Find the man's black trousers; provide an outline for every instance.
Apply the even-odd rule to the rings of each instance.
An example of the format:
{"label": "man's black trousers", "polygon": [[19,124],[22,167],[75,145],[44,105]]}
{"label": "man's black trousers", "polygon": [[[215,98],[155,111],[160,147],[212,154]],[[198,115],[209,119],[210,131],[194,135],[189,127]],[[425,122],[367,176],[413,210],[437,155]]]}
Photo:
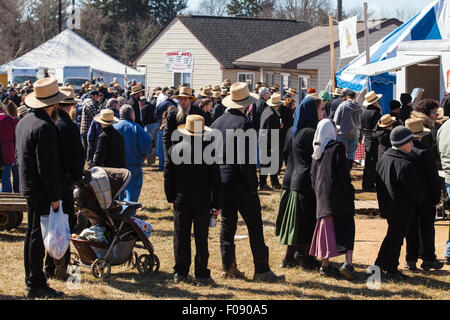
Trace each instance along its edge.
{"label": "man's black trousers", "polygon": [[395,272],[398,270],[399,260],[402,245],[405,238],[407,234],[411,220],[395,220],[387,219],[388,227],[387,234],[383,241],[376,260],[375,265],[379,266],[383,271],[391,272]]}
{"label": "man's black trousers", "polygon": [[207,268],[209,256],[208,245],[208,239],[210,216],[210,209],[194,209],[178,208],[174,206],[174,251],[175,261],[174,272],[184,276],[188,275],[191,263],[191,236],[192,222],[194,225],[194,233],[196,249],[195,262],[195,278],[210,278],[210,270]]}
{"label": "man's black trousers", "polygon": [[416,208],[406,239],[407,248],[406,261],[417,262],[419,254],[420,241],[419,238],[422,237],[423,248],[422,261],[433,261],[436,259],[435,250],[435,231],[434,227],[436,211],[432,205],[424,203],[416,204]]}
{"label": "man's black trousers", "polygon": [[271,270],[268,263],[269,257],[269,251],[264,241],[263,224],[261,214],[261,207],[259,198],[257,194],[251,194],[243,188],[235,186],[233,187],[224,185],[224,207],[222,211],[222,215],[220,241],[222,258],[222,263],[223,271],[227,271],[236,261],[234,238],[236,233],[238,218],[238,210],[244,220],[247,227],[254,263],[255,273],[264,273]]}

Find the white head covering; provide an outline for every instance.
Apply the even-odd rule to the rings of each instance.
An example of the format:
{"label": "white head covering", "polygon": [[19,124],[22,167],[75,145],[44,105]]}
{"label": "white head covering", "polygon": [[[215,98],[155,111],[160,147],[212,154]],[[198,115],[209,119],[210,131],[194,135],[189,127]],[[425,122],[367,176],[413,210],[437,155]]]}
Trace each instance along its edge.
{"label": "white head covering", "polygon": [[313,152],[312,158],[316,160],[320,159],[324,151],[327,144],[335,140],[336,140],[337,136],[336,129],[331,120],[327,119],[322,119],[318,124],[315,134],[313,142],[314,154]]}

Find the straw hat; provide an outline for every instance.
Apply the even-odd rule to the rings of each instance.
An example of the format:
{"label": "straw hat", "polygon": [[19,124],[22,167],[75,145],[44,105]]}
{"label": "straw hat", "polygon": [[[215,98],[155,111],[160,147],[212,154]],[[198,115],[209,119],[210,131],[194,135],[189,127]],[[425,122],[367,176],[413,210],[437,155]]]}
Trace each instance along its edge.
{"label": "straw hat", "polygon": [[24,114],[27,114],[28,112],[28,108],[25,106],[21,106],[16,110],[18,111],[18,115],[20,116]]}
{"label": "straw hat", "polygon": [[377,94],[373,91],[369,91],[365,96],[365,100],[363,104],[363,105],[367,107],[368,106],[373,104],[379,100],[383,95],[381,94]]}
{"label": "straw hat", "polygon": [[212,99],[213,98],[219,99],[222,98],[222,91],[213,91]]}
{"label": "straw hat", "polygon": [[68,97],[68,98],[62,101],[60,101],[60,104],[75,104],[79,102],[81,102],[81,100],[76,98],[74,88],[70,86],[68,87],[61,87],[60,90],[65,93]]}
{"label": "straw hat", "polygon": [[212,129],[206,126],[205,125],[205,121],[203,117],[199,115],[188,115],[186,119],[186,124],[181,124],[183,125],[178,126],[178,130],[182,133],[189,136],[201,136],[206,132],[212,132]]}
{"label": "straw hat", "polygon": [[378,122],[378,126],[382,128],[385,128],[397,123],[397,122],[396,118],[391,116],[390,114],[386,114],[385,116],[384,114]]}
{"label": "straw hat", "polygon": [[112,110],[108,109],[102,109],[99,116],[94,117],[94,121],[95,121],[102,124],[108,125],[112,125],[119,122],[119,119],[114,116],[114,112]]}
{"label": "straw hat", "polygon": [[251,104],[256,102],[258,100],[254,96],[250,94],[247,84],[242,82],[236,82],[231,86],[230,91],[230,95],[223,99],[222,103],[223,105],[232,109],[239,109],[247,107]]}
{"label": "straw hat", "polygon": [[296,88],[290,88],[284,92],[295,95],[297,94]]}
{"label": "straw hat", "polygon": [[214,85],[212,89],[213,94],[215,92],[220,92],[221,90],[221,89],[220,85]]}
{"label": "straw hat", "polygon": [[227,89],[222,89],[221,91],[221,95],[224,96],[230,95],[229,94],[229,93]]}
{"label": "straw hat", "polygon": [[141,84],[136,84],[138,85],[132,86],[130,95],[134,95],[141,92],[144,92],[145,90],[142,86]]}
{"label": "straw hat", "polygon": [[271,91],[279,91],[280,89],[281,88],[277,85],[275,85],[269,88]]}
{"label": "straw hat", "polygon": [[424,127],[423,123],[423,119],[415,118],[408,118],[405,123],[405,127],[411,130],[413,133],[415,137],[422,137],[427,135],[430,134],[431,130],[427,128]]}
{"label": "straw hat", "polygon": [[200,90],[200,96],[203,97],[211,97],[212,93],[210,85],[205,87]]}
{"label": "straw hat", "polygon": [[180,87],[178,95],[175,95],[174,97],[175,99],[186,98],[186,97],[191,99],[196,102],[197,98],[193,96],[192,89],[188,87]]}
{"label": "straw hat", "polygon": [[88,91],[96,90],[95,89],[95,85],[91,84],[90,86],[89,84]]}
{"label": "straw hat", "polygon": [[274,93],[269,100],[266,101],[267,105],[274,107],[278,106],[284,103],[284,102],[286,102],[281,99],[281,95],[278,93]]}
{"label": "straw hat", "polygon": [[444,116],[444,110],[441,106],[439,109],[438,107],[438,112],[439,114],[437,120],[435,121],[439,123],[439,124],[444,122],[448,120],[449,120],[450,117],[446,116]]}
{"label": "straw hat", "polygon": [[341,96],[343,92],[344,91],[340,88],[335,88],[335,89],[332,95],[335,96]]}
{"label": "straw hat", "polygon": [[60,91],[57,80],[53,78],[42,78],[44,79],[37,80],[34,84],[34,91],[26,96],[25,101],[26,105],[32,108],[44,108],[56,104],[61,101],[66,99],[68,97],[65,93]]}

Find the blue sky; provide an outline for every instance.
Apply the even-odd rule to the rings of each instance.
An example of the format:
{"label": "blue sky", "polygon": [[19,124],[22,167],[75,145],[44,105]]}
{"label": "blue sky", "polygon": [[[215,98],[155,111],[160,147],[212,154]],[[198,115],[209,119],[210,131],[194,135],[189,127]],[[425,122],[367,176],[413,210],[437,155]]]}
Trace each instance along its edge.
{"label": "blue sky", "polygon": [[[434,0],[343,0],[344,10],[348,10],[358,6],[362,7],[364,2],[368,3],[369,10],[373,10],[380,13],[384,17],[376,17],[379,18],[390,18],[395,17],[395,10],[398,9],[406,8],[418,11]],[[188,0],[189,10],[196,10],[201,0]],[[335,4],[338,1],[331,0],[331,3]]]}

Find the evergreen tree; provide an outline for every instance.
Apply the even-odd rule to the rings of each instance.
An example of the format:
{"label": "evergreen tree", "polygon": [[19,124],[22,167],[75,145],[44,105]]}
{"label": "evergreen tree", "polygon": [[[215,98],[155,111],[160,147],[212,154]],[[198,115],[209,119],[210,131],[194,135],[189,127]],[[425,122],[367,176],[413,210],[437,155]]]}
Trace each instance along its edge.
{"label": "evergreen tree", "polygon": [[187,8],[187,0],[166,0],[162,1],[158,0],[149,0],[150,13],[156,20],[160,25],[165,25],[177,15]]}

